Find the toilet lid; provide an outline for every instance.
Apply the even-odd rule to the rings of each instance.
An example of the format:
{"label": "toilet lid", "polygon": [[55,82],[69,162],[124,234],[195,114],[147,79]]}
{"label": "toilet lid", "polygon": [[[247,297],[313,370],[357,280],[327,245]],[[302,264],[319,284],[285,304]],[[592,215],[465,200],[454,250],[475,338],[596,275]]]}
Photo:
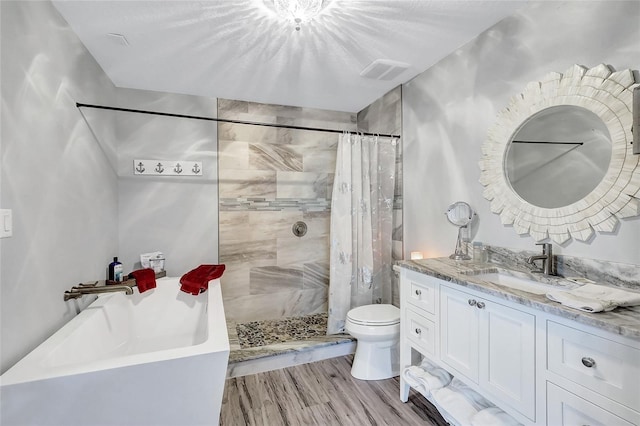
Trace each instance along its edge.
{"label": "toilet lid", "polygon": [[347,318],[351,321],[358,324],[383,325],[391,325],[399,323],[400,319],[400,310],[395,306],[388,304],[373,304],[358,307],[350,310],[347,314]]}

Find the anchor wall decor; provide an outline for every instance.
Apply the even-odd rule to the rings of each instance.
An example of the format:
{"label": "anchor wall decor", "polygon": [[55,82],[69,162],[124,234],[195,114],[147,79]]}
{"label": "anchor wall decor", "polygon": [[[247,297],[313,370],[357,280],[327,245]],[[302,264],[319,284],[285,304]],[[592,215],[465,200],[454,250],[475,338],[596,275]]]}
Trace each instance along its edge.
{"label": "anchor wall decor", "polygon": [[163,176],[203,176],[202,162],[196,161],[174,160],[165,160],[133,159],[133,165],[134,175]]}

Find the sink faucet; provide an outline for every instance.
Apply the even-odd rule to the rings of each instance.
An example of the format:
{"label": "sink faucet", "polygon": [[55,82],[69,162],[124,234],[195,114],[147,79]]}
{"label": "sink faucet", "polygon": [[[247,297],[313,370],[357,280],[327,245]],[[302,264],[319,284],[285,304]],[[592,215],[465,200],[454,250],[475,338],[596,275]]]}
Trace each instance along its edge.
{"label": "sink faucet", "polygon": [[73,286],[71,289],[64,292],[64,301],[78,298],[86,294],[98,294],[122,291],[129,295],[133,294],[133,290],[131,286],[125,285],[114,285],[96,286],[97,282],[90,284],[82,284],[82,283],[77,286]]}
{"label": "sink faucet", "polygon": [[556,269],[555,258],[552,253],[552,243],[538,243],[535,245],[543,245],[542,255],[537,255],[528,257],[526,262],[530,264],[535,266],[535,260],[542,260],[542,269],[533,272],[541,272],[546,275],[557,275]]}

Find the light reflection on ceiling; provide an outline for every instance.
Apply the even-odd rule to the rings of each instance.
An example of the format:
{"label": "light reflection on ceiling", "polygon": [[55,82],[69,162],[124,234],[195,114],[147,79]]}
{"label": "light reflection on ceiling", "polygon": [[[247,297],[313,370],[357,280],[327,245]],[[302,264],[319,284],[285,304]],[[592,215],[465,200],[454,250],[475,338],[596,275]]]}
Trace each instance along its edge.
{"label": "light reflection on ceiling", "polygon": [[[296,31],[291,21],[276,15],[271,0],[149,1],[54,0],[53,3],[114,83],[120,87],[353,112],[357,112],[396,86],[409,80],[524,5],[525,1],[379,0],[331,0],[319,15]],[[392,80],[382,81],[360,77],[361,71],[377,58],[411,64],[409,68]],[[110,33],[125,36],[129,46],[116,42]]]}

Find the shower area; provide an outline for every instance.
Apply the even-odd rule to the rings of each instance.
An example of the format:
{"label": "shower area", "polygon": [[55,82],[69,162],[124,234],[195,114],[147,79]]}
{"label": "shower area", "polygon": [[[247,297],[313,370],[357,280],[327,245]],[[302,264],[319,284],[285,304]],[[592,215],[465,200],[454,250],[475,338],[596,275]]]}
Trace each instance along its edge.
{"label": "shower area", "polygon": [[[401,100],[399,86],[358,114],[218,99],[218,119],[274,124],[275,128],[235,123],[218,123],[219,261],[227,266],[221,283],[232,348],[230,363],[352,341],[345,335],[326,336],[330,267],[330,228],[332,192],[340,134],[307,129],[333,129],[399,135],[401,130]],[[397,149],[393,206],[393,259],[402,259],[402,191],[401,154]],[[392,300],[397,306],[399,297],[396,277],[391,274],[392,282]]]}

